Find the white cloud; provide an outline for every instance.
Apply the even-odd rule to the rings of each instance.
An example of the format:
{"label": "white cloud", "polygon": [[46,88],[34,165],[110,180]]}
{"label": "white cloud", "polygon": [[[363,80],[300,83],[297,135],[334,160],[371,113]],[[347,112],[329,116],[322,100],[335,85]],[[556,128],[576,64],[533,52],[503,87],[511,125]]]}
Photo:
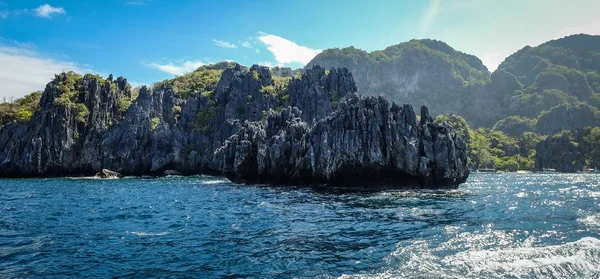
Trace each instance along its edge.
{"label": "white cloud", "polygon": [[0,11],[0,18],[2,18],[6,19],[8,16],[9,12],[5,11]]}
{"label": "white cloud", "polygon": [[252,48],[252,46],[250,42],[246,41],[242,42],[240,45],[243,47],[248,48]]}
{"label": "white cloud", "polygon": [[31,48],[24,48],[22,44],[15,47],[0,44],[0,84],[3,84],[0,88],[0,97],[12,97],[19,98],[31,92],[44,89],[46,84],[53,78],[55,74],[65,71],[73,71],[81,73],[88,72],[92,72],[92,70],[84,68],[73,62],[62,61],[44,57]]}
{"label": "white cloud", "polygon": [[266,66],[267,67],[272,68],[276,66],[282,67],[285,66],[279,63],[276,63],[265,61],[261,62],[258,62],[257,64],[262,66]]}
{"label": "white cloud", "polygon": [[276,61],[281,64],[287,64],[296,62],[304,65],[308,63],[313,58],[318,54],[323,51],[309,48],[305,46],[301,46],[292,41],[286,39],[278,36],[264,33],[261,33],[258,39],[267,46],[267,49],[274,54]]}
{"label": "white cloud", "polygon": [[255,50],[256,53],[260,53],[260,50],[259,49],[255,49]]}
{"label": "white cloud", "polygon": [[66,14],[66,11],[61,7],[53,7],[48,4],[45,4],[33,10],[35,11],[37,16],[45,18],[51,18],[52,14]]}
{"label": "white cloud", "polygon": [[224,48],[237,48],[237,46],[236,45],[229,42],[224,41],[220,40],[213,39],[213,42],[218,46]]}
{"label": "white cloud", "polygon": [[148,67],[156,69],[169,74],[177,76],[186,74],[195,70],[201,66],[205,65],[205,63],[198,61],[186,61],[182,64],[177,65],[172,63],[164,64],[153,63],[147,64]]}
{"label": "white cloud", "polygon": [[434,21],[439,11],[440,1],[441,0],[431,0],[431,1],[427,9],[421,19],[420,24],[420,36],[423,37],[428,31],[430,27]]}

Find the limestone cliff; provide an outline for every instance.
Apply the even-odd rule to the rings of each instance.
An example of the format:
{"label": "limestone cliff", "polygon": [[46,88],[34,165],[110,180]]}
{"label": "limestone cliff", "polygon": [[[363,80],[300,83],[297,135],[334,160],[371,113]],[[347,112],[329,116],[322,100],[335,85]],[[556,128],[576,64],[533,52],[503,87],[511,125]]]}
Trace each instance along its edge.
{"label": "limestone cliff", "polygon": [[380,97],[359,97],[355,94],[339,104],[339,108],[331,115],[312,126],[301,120],[301,112],[296,108],[288,108],[278,113],[271,111],[265,124],[258,122],[246,122],[241,130],[229,138],[221,148],[216,151],[215,158],[224,174],[232,180],[249,183],[297,184],[328,184],[348,186],[384,186],[389,185],[409,187],[438,188],[453,188],[464,182],[468,176],[465,142],[457,135],[452,127],[433,123],[426,106],[422,108],[419,122],[411,105],[397,106]]}
{"label": "limestone cliff", "polygon": [[48,84],[42,95],[39,108],[28,123],[12,123],[0,128],[0,176],[9,177],[83,175],[92,175],[106,168],[127,175],[159,175],[168,170],[189,174],[223,174],[235,181],[255,183],[293,184],[297,183],[353,185],[357,183],[431,187],[455,187],[467,178],[465,144],[449,125],[434,125],[425,107],[419,123],[411,106],[400,107],[381,98],[362,98],[355,95],[357,89],[351,73],[343,68],[333,68],[328,71],[320,67],[308,68],[301,77],[274,76],[268,67],[254,66],[247,68],[232,63],[219,67],[205,67],[201,69],[218,75],[218,79],[189,86],[186,79],[157,83],[153,88],[143,87],[135,97],[126,79],[109,77],[105,80],[98,76],[67,73],[59,75]]}

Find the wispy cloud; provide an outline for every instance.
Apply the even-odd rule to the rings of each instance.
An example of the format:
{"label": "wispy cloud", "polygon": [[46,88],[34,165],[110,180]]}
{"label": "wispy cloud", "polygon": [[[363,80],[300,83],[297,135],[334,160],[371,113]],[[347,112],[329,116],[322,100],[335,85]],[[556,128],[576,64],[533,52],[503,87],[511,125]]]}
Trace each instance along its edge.
{"label": "wispy cloud", "polygon": [[427,9],[423,15],[420,22],[420,36],[422,37],[426,35],[435,19],[438,14],[441,0],[431,0],[431,1]]}
{"label": "wispy cloud", "polygon": [[252,48],[252,46],[250,42],[246,41],[242,42],[239,44],[243,47],[248,48]]}
{"label": "wispy cloud", "polygon": [[0,11],[0,18],[6,19],[8,17],[9,13],[8,11]]}
{"label": "wispy cloud", "polygon": [[284,65],[277,63],[275,63],[267,61],[262,61],[264,62],[259,62],[256,64],[263,66],[265,66],[271,68],[278,66],[280,67],[284,66]]}
{"label": "wispy cloud", "polygon": [[0,89],[0,97],[21,97],[31,92],[44,89],[46,84],[53,78],[55,74],[65,71],[73,71],[81,73],[94,71],[86,67],[73,62],[57,60],[43,55],[37,52],[33,44],[26,43],[8,42],[5,40],[0,40],[0,84],[2,84],[2,89]]}
{"label": "wispy cloud", "polygon": [[225,41],[214,39],[213,40],[213,41],[215,44],[216,45],[223,48],[237,48],[237,46],[235,44]]}
{"label": "wispy cloud", "polygon": [[290,40],[274,35],[263,33],[261,32],[258,38],[260,41],[266,45],[268,50],[273,53],[275,59],[279,64],[283,64],[298,63],[305,65],[317,55],[322,52],[322,50],[314,49],[309,48],[305,46],[301,46]]}
{"label": "wispy cloud", "polygon": [[171,62],[166,64],[152,63],[146,64],[148,67],[159,70],[166,73],[177,76],[186,74],[195,70],[201,66],[205,65],[205,63],[200,61],[186,61],[180,64],[175,64]]}
{"label": "wispy cloud", "polygon": [[48,4],[44,4],[34,10],[36,14],[38,17],[49,18],[54,14],[66,14],[66,11],[61,7],[54,7]]}

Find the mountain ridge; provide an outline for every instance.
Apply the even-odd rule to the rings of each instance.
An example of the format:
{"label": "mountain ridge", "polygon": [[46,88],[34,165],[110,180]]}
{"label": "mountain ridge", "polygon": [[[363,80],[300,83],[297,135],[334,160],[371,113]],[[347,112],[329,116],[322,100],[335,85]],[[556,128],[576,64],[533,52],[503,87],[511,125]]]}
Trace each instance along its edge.
{"label": "mountain ridge", "polygon": [[[511,142],[521,142],[532,137],[526,133],[536,134],[536,142],[544,140],[564,130],[570,130],[580,142],[584,137],[584,127],[600,127],[600,36],[577,34],[543,43],[537,46],[526,46],[506,58],[491,74],[476,56],[463,53],[442,42],[428,39],[413,40],[388,47],[382,50],[367,52],[353,47],[328,49],[316,56],[307,66],[320,65],[327,67],[331,65],[348,67],[353,72],[359,91],[369,95],[382,95],[393,101],[416,105],[431,104],[433,115],[457,115],[464,118],[471,132],[488,139],[483,148],[482,156],[488,159],[470,158],[474,162],[485,161],[487,166],[503,166],[507,162],[523,162],[518,168],[534,169],[553,168],[571,171],[575,168],[558,161],[542,160],[534,167],[536,148],[528,144],[518,147],[493,148],[494,132],[506,133],[500,137]],[[581,150],[577,165],[600,166],[600,158],[590,157],[582,159],[592,151]],[[539,152],[544,153],[551,149],[540,145]],[[443,119],[452,120],[456,125],[462,121],[452,117]],[[513,151],[520,148],[530,150],[519,154]],[[591,142],[580,146],[594,146]]]}

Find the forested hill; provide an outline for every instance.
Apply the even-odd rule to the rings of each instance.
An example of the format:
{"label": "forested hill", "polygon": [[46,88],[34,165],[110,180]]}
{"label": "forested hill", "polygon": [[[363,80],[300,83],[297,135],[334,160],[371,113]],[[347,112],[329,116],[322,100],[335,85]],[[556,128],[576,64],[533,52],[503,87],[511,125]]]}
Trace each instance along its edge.
{"label": "forested hill", "polygon": [[[590,155],[595,145],[593,137],[600,132],[585,128],[600,127],[600,36],[579,34],[547,42],[535,47],[527,46],[505,59],[491,75],[477,57],[455,50],[443,42],[431,40],[414,40],[369,53],[352,47],[326,50],[314,58],[308,65],[347,67],[353,72],[360,93],[368,95],[383,95],[396,102],[416,105],[425,104],[430,105],[433,114],[453,114],[464,118],[473,131],[487,140],[480,145],[483,155],[471,160],[475,165],[504,166],[508,163],[514,168],[534,168],[535,163],[540,167],[554,167],[567,171],[573,171],[586,165],[600,167],[600,159]],[[562,148],[556,145],[567,143],[573,146]],[[537,143],[542,142],[537,151],[542,153],[536,156]],[[550,138],[565,138],[561,142]],[[504,143],[496,144],[501,137]],[[565,152],[569,147],[572,152]]]}
{"label": "forested hill", "polygon": [[[411,40],[411,41],[392,46],[380,51],[368,52],[353,47],[328,49],[315,57],[305,68],[310,68],[314,65],[320,65],[326,68],[342,65],[350,70],[353,74],[359,90],[360,94],[377,96],[381,95],[397,102],[415,104],[425,104],[432,108],[434,114],[460,112],[464,106],[472,101],[464,98],[472,92],[481,93],[473,89],[475,84],[485,83],[490,77],[489,71],[476,56],[463,53],[455,50],[443,42],[434,40]],[[474,114],[472,119],[478,119]]]}
{"label": "forested hill", "polygon": [[360,93],[368,95],[383,95],[399,103],[426,104],[432,106],[434,114],[457,114],[465,117],[470,124],[479,127],[491,127],[498,121],[510,116],[521,116],[530,120],[537,119],[543,111],[549,111],[557,105],[577,105],[582,102],[597,108],[600,104],[600,82],[598,72],[600,68],[600,36],[574,35],[562,39],[551,41],[536,47],[525,47],[509,57],[491,74],[477,57],[455,50],[443,42],[432,40],[413,40],[369,53],[352,47],[328,49],[315,57],[307,66],[320,65],[324,67],[346,67],[352,71]]}

